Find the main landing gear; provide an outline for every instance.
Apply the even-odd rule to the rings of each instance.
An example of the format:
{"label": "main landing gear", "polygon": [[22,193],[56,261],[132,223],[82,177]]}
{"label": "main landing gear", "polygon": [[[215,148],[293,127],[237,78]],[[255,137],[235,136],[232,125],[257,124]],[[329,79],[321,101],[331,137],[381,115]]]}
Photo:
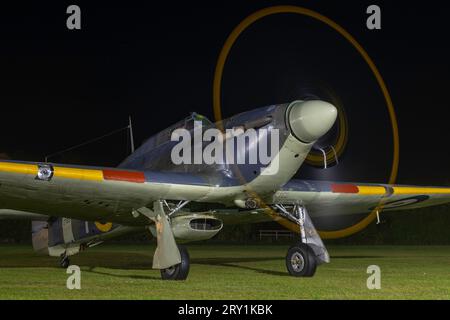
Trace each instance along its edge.
{"label": "main landing gear", "polygon": [[189,272],[190,266],[190,258],[187,249],[183,246],[178,246],[181,258],[181,263],[178,264],[165,269],[160,270],[161,274],[161,278],[164,280],[185,280],[187,277]]}
{"label": "main landing gear", "polygon": [[309,246],[303,243],[299,242],[299,243],[290,247],[287,253],[286,258],[286,266],[288,271],[290,275],[298,277],[312,277],[315,273],[317,267],[317,263],[314,252],[312,250]]}
{"label": "main landing gear", "polygon": [[301,238],[300,241],[289,248],[286,257],[286,267],[290,275],[297,277],[312,277],[315,273],[317,266],[323,263],[329,263],[329,255],[308,214],[305,207],[299,205],[285,206],[277,204],[275,206],[279,214],[285,218],[295,223],[299,226]]}
{"label": "main landing gear", "polygon": [[[172,230],[169,219],[170,215],[182,208],[188,201],[181,202],[173,208],[169,207],[167,203],[162,201],[155,201],[153,204],[153,211],[146,207],[135,210],[155,223],[150,229],[152,233],[157,239],[157,247],[154,254],[153,261],[153,269],[160,269],[162,280],[185,280],[188,275],[190,267],[190,259],[187,249],[183,246],[177,246]],[[168,214],[166,214],[162,204],[165,203],[169,210]]]}

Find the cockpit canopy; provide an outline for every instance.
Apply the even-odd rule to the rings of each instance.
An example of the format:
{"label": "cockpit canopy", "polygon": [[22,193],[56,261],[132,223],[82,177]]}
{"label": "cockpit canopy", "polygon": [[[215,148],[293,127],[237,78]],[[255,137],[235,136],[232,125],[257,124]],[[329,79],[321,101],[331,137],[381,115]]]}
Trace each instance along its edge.
{"label": "cockpit canopy", "polygon": [[202,115],[192,112],[191,115],[167,128],[152,136],[143,143],[143,145],[146,145],[146,151],[149,151],[158,146],[167,142],[170,142],[172,133],[174,131],[177,129],[185,129],[190,131],[194,129],[194,121],[201,121],[203,128],[209,128],[215,125],[206,117]]}

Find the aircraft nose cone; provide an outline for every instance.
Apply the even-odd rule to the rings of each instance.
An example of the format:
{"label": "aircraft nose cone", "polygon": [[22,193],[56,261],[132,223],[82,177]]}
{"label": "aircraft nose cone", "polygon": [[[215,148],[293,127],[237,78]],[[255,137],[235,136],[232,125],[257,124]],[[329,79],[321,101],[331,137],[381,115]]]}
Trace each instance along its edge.
{"label": "aircraft nose cone", "polygon": [[317,140],[331,129],[337,118],[337,109],[331,104],[327,102],[319,100],[312,100],[308,101],[303,101],[293,102],[288,110],[288,119],[292,134],[302,142],[309,143],[313,142]]}

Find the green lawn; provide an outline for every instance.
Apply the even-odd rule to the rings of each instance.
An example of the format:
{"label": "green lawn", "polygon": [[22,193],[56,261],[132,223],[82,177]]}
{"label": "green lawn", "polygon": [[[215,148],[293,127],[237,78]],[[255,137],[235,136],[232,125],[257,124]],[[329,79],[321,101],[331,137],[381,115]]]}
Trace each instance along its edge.
{"label": "green lawn", "polygon": [[[193,245],[189,247],[192,262],[189,278],[186,282],[160,281],[159,271],[151,269],[153,247],[148,245],[107,245],[95,247],[72,258],[70,263],[80,265],[82,272],[81,290],[68,290],[65,285],[67,277],[65,270],[57,267],[57,259],[35,254],[29,246],[0,245],[0,299],[450,299],[450,246],[421,247],[415,246],[330,246],[331,263],[320,266],[313,278],[295,278],[288,276],[283,262],[287,246],[254,246]],[[378,290],[367,290],[367,267],[373,264],[380,266],[382,288]]]}

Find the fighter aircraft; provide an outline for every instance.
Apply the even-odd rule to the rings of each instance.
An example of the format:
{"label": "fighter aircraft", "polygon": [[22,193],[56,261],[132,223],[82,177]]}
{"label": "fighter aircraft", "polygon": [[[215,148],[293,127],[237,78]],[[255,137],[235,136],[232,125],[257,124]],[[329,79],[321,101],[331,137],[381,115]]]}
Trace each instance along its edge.
{"label": "fighter aircraft", "polygon": [[[317,266],[330,260],[320,235],[339,231],[357,225],[374,210],[407,209],[450,203],[450,188],[388,185],[299,180],[293,178],[304,162],[316,141],[331,129],[337,118],[337,109],[330,103],[319,100],[298,101],[268,106],[239,114],[215,124],[204,117],[194,114],[148,139],[116,168],[78,166],[40,162],[0,161],[0,218],[26,218],[32,220],[32,243],[36,251],[59,257],[61,266],[69,266],[69,257],[83,250],[120,235],[148,230],[157,238],[157,245],[153,260],[153,268],[161,270],[162,279],[175,280],[187,279],[190,267],[189,254],[181,243],[209,239],[219,232],[224,224],[257,223],[274,220],[300,234],[299,239],[289,249],[286,256],[286,267],[290,275],[309,277],[314,275]],[[215,128],[223,134],[222,141],[237,139],[235,135],[227,135],[227,129],[260,130],[256,142],[232,146],[232,157],[224,156],[224,162],[209,164],[199,162],[173,163],[173,149],[181,142],[171,139],[178,128],[193,132],[196,123],[201,122],[205,128]],[[270,140],[267,135],[276,131],[277,135],[271,138],[279,147],[266,164],[234,161],[239,157],[245,159]],[[193,150],[204,151],[208,144],[204,139],[190,142]],[[319,221],[326,221],[326,228],[319,231],[313,225]]]}

